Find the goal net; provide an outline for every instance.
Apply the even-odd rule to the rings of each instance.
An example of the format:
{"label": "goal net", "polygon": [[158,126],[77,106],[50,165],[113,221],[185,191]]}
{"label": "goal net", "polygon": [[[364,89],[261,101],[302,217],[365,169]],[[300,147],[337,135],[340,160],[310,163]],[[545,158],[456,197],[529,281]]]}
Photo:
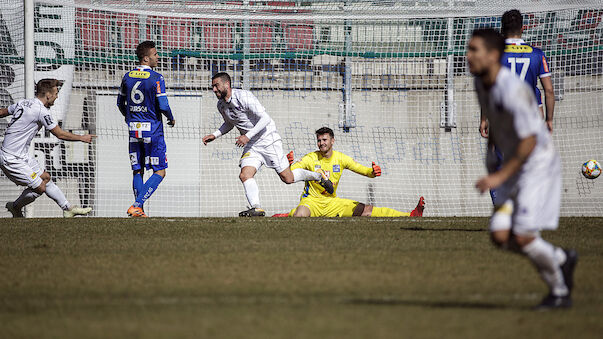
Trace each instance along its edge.
{"label": "goal net", "polygon": [[[205,147],[200,139],[218,128],[222,122],[210,84],[211,75],[224,70],[233,77],[234,87],[252,90],[275,121],[286,152],[293,151],[297,160],[316,149],[314,130],[326,125],[335,130],[335,148],[368,167],[373,160],[383,168],[383,176],[373,179],[345,172],[338,188],[338,196],[404,211],[412,210],[421,195],[427,200],[425,216],[487,216],[491,210],[490,196],[477,194],[473,183],[484,173],[486,141],[478,135],[479,109],[464,56],[468,38],[475,27],[499,27],[502,12],[517,7],[524,15],[524,40],[546,52],[553,75],[556,101],[553,138],[562,158],[563,175],[562,216],[603,216],[603,179],[589,180],[581,177],[581,164],[590,159],[603,160],[603,4],[599,1],[473,0],[453,1],[285,1],[47,0],[35,2],[35,80],[51,76],[65,81],[52,112],[65,130],[99,135],[93,144],[62,142],[42,130],[32,143],[32,152],[74,204],[93,207],[95,216],[122,217],[133,201],[127,127],[116,106],[117,89],[124,74],[136,65],[135,46],[144,39],[156,41],[161,58],[156,70],[164,75],[169,99],[177,123],[175,128],[165,127],[169,165],[166,178],[144,207],[149,216],[234,216],[248,205],[238,175],[241,150],[235,146],[236,129]],[[4,107],[24,97],[24,14],[22,1],[0,0],[0,106]],[[257,176],[262,205],[268,214],[287,212],[298,204],[303,184],[284,185],[273,170],[263,168]],[[61,210],[43,196],[25,210],[28,216],[41,217],[61,216]],[[0,173],[0,203],[14,200],[22,190]],[[1,119],[0,139],[9,121]],[[10,216],[2,208],[0,216]]]}

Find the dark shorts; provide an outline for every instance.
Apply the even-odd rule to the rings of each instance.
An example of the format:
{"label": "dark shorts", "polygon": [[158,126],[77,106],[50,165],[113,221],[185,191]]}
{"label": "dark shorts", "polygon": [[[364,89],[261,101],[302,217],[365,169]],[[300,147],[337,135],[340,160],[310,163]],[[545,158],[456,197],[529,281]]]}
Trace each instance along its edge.
{"label": "dark shorts", "polygon": [[146,137],[137,139],[137,138],[130,137],[129,148],[129,153],[131,165],[133,171],[140,170],[143,163],[146,169],[151,169],[155,171],[166,169],[168,165],[166,153],[167,148],[163,136]]}

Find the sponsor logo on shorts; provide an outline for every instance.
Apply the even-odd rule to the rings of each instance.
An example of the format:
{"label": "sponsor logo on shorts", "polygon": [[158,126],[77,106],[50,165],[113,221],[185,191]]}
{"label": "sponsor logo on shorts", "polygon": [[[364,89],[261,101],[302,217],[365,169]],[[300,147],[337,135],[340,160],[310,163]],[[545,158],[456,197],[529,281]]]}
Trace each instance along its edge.
{"label": "sponsor logo on shorts", "polygon": [[130,122],[129,125],[129,130],[132,131],[150,131],[151,129],[151,123],[149,122]]}
{"label": "sponsor logo on shorts", "polygon": [[333,172],[336,173],[340,172],[340,165],[333,165]]}
{"label": "sponsor logo on shorts", "polygon": [[141,71],[133,70],[134,71],[130,71],[128,75],[132,78],[137,78],[146,79],[150,77],[150,73],[145,71]]}
{"label": "sponsor logo on shorts", "polygon": [[37,176],[37,175],[35,172],[30,175],[31,179],[35,179]]}
{"label": "sponsor logo on shorts", "polygon": [[137,165],[138,163],[137,157],[137,153],[135,152],[131,152],[133,153],[129,153],[131,165]]}

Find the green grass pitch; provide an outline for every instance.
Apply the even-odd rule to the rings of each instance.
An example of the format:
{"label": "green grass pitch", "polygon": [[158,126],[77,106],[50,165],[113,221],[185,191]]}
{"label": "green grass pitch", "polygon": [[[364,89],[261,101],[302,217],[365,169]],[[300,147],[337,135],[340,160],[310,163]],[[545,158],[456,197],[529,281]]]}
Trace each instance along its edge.
{"label": "green grass pitch", "polygon": [[580,255],[575,277],[574,308],[563,311],[537,312],[530,310],[546,292],[546,288],[526,258],[497,250],[489,243],[486,218],[358,219],[306,219],[272,218],[250,219],[183,219],[179,218],[115,219],[80,218],[76,219],[0,219],[0,338],[178,338],[487,338],[600,338],[603,331],[603,218],[562,218],[559,230],[544,233],[544,238],[556,244],[577,249]]}

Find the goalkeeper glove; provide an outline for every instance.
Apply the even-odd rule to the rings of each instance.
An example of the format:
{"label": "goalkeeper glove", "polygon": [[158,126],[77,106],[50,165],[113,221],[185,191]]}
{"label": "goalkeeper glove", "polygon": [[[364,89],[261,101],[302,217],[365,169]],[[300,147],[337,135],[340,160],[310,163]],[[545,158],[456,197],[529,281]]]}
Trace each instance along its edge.
{"label": "goalkeeper glove", "polygon": [[293,151],[290,151],[287,155],[287,160],[289,161],[290,167],[293,164],[294,160],[294,155]]}
{"label": "goalkeeper glove", "polygon": [[376,165],[375,162],[372,162],[372,165],[373,173],[376,177],[381,175],[381,170],[380,166]]}

